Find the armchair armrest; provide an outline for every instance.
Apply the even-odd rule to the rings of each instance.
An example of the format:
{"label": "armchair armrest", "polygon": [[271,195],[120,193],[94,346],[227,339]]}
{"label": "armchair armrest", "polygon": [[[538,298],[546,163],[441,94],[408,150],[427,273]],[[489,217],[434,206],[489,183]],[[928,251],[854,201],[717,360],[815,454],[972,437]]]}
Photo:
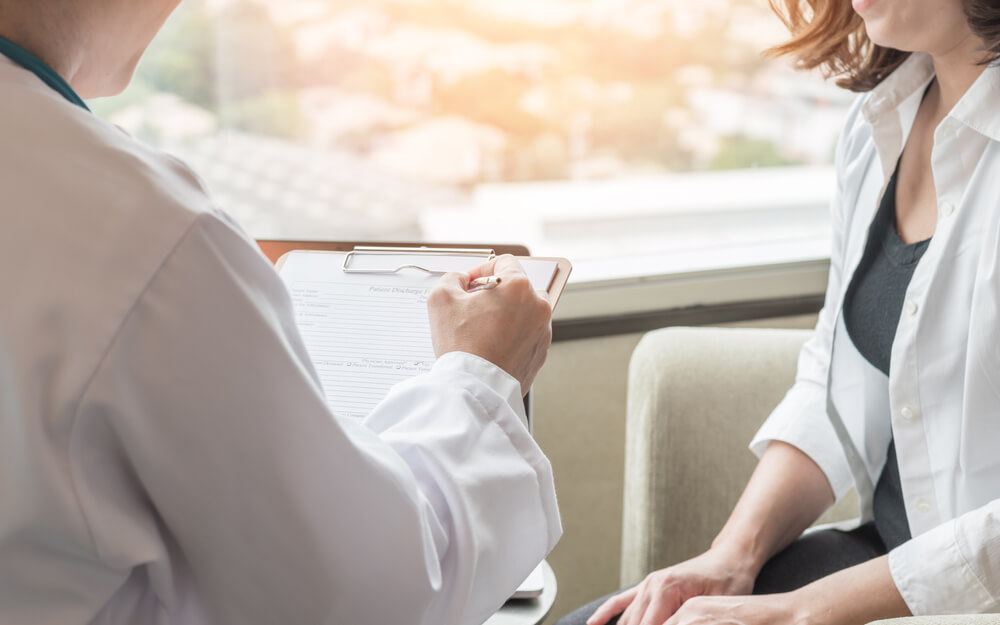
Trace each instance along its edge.
{"label": "armchair armrest", "polygon": [[650,571],[690,558],[705,550],[727,519],[757,462],[747,446],[756,430],[793,384],[798,353],[811,332],[797,330],[698,328],[668,328],[647,333],[635,349],[630,363],[628,379],[622,563],[622,585],[634,583]]}

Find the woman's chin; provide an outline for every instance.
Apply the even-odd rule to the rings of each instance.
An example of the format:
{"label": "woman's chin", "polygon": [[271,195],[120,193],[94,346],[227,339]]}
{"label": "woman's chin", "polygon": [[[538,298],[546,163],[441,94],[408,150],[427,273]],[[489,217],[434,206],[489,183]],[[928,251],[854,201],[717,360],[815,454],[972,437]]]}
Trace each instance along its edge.
{"label": "woman's chin", "polygon": [[877,21],[873,20],[873,22],[866,21],[866,32],[868,37],[875,45],[886,48],[908,52],[914,51],[912,46],[908,46],[903,42],[899,41],[899,37],[893,37],[892,28],[881,28]]}

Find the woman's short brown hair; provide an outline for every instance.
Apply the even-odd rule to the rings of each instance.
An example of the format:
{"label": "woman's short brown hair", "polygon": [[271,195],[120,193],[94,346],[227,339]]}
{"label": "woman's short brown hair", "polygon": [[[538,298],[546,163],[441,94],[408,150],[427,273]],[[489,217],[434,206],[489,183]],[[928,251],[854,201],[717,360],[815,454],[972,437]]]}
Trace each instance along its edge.
{"label": "woman's short brown hair", "polygon": [[[855,91],[869,91],[877,85],[906,59],[909,53],[876,45],[868,38],[863,21],[847,0],[769,0],[772,7],[793,34],[791,40],[768,51],[772,55],[792,55],[802,69],[821,68],[826,74],[838,77],[837,85]],[[1000,58],[1000,0],[964,0],[964,10],[972,32],[983,40],[988,62],[993,62]]]}

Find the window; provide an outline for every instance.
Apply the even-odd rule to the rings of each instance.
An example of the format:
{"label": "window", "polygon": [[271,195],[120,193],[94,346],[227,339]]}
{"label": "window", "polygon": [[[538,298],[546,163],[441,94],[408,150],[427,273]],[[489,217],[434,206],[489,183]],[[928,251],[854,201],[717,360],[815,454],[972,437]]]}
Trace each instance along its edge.
{"label": "window", "polygon": [[512,242],[525,243],[536,253],[573,257],[578,281],[737,263],[765,263],[824,256],[828,229],[827,200],[834,183],[830,164],[837,132],[852,97],[815,76],[792,71],[787,61],[762,59],[760,52],[787,34],[762,0],[185,0],[148,51],[131,86],[122,96],[92,103],[96,111],[143,139],[181,156],[203,175],[219,202],[257,237]]}

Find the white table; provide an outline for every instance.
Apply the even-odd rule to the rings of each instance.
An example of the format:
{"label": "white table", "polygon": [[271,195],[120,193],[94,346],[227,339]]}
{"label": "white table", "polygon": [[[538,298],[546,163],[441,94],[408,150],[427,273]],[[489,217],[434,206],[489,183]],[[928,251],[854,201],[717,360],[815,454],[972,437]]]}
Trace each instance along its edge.
{"label": "white table", "polygon": [[537,625],[543,621],[551,610],[557,594],[557,582],[553,571],[547,562],[543,562],[544,578],[545,579],[543,593],[538,597],[533,599],[509,600],[499,611],[486,621],[485,625]]}

